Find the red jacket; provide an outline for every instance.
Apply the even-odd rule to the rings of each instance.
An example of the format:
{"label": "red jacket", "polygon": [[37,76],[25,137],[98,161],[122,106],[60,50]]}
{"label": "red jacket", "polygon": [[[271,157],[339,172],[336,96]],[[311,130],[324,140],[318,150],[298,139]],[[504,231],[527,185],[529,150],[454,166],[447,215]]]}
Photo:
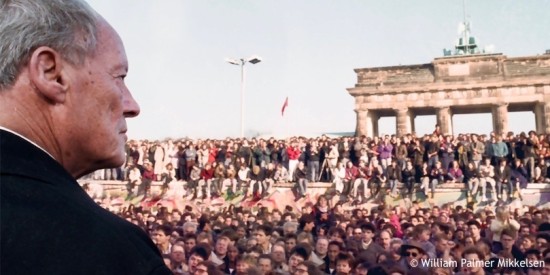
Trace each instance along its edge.
{"label": "red jacket", "polygon": [[345,175],[345,180],[355,180],[359,175],[359,170],[354,166],[350,167],[352,168],[345,168],[345,172],[346,176]]}
{"label": "red jacket", "polygon": [[214,176],[214,169],[212,168],[208,169],[202,169],[202,170],[200,175],[201,179],[208,180],[213,178]]}
{"label": "red jacket", "polygon": [[209,154],[208,163],[212,163],[211,164],[215,162],[216,160],[216,158],[218,150],[216,147],[213,147],[209,149]]}
{"label": "red jacket", "polygon": [[293,146],[287,148],[287,153],[290,161],[291,160],[298,160],[299,157],[301,153],[300,149],[296,147],[297,148],[291,147]]}
{"label": "red jacket", "polygon": [[142,178],[145,179],[153,180],[155,179],[155,175],[153,169],[145,169],[143,172]]}

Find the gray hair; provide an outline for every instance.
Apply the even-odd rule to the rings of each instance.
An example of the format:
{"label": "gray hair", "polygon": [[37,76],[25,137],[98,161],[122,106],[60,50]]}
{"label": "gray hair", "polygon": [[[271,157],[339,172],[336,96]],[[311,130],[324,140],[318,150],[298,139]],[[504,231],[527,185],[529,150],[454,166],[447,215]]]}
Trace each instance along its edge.
{"label": "gray hair", "polygon": [[390,245],[398,244],[401,245],[404,243],[402,239],[398,238],[393,238],[390,243]]}
{"label": "gray hair", "polygon": [[194,228],[192,229],[197,230],[198,226],[198,224],[194,222],[190,221],[186,222],[185,222],[182,227],[183,229],[190,228]]}
{"label": "gray hair", "polygon": [[300,225],[296,222],[290,221],[283,223],[283,228],[286,229],[292,230],[296,230],[298,229],[298,225]]}
{"label": "gray hair", "polygon": [[50,47],[59,52],[61,56],[73,65],[81,65],[86,57],[92,54],[96,48],[97,40],[97,24],[99,16],[89,5],[82,0],[49,0],[45,1],[27,0],[0,0],[0,92],[14,85],[16,79],[20,72],[22,66],[28,63],[33,51],[39,47],[44,46]]}

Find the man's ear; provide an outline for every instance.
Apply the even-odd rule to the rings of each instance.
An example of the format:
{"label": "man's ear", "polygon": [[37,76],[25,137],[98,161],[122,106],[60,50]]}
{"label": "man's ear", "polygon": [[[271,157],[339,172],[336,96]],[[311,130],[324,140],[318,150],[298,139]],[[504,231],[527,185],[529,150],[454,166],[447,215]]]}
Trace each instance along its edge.
{"label": "man's ear", "polygon": [[29,78],[33,85],[37,88],[37,92],[53,103],[62,103],[65,101],[66,93],[68,89],[68,85],[65,73],[63,67],[64,62],[57,51],[49,47],[42,46],[34,50],[29,61]]}

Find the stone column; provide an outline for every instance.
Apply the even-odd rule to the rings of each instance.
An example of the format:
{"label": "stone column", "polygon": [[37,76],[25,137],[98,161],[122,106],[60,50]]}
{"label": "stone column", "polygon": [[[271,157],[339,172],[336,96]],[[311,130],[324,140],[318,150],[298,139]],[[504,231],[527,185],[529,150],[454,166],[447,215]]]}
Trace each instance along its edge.
{"label": "stone column", "polygon": [[397,137],[401,137],[412,132],[412,125],[411,121],[412,117],[408,108],[404,106],[404,108],[395,109],[396,113],[396,133]]}
{"label": "stone column", "polygon": [[502,135],[503,134],[507,134],[509,130],[508,123],[508,103],[498,103],[492,107],[493,129],[494,133]]}
{"label": "stone column", "polygon": [[537,133],[541,133],[550,134],[550,102],[541,102],[541,103],[536,104],[535,109],[536,129]]}
{"label": "stone column", "polygon": [[439,124],[441,131],[441,133],[445,135],[448,134],[453,134],[452,119],[452,115],[451,110],[449,106],[444,106],[446,107],[437,107],[436,110],[436,114],[437,124]]}
{"label": "stone column", "polygon": [[355,135],[358,136],[366,135],[367,133],[367,120],[368,110],[364,109],[355,109],[356,115],[357,116],[356,121],[356,126]]}
{"label": "stone column", "polygon": [[416,114],[415,114],[411,111],[410,110],[410,115],[411,129],[411,133],[415,133],[416,135],[416,131],[415,122]]}
{"label": "stone column", "polygon": [[540,102],[535,104],[533,112],[534,112],[536,125],[536,132],[539,133],[543,133],[544,131],[544,103],[540,103]]}

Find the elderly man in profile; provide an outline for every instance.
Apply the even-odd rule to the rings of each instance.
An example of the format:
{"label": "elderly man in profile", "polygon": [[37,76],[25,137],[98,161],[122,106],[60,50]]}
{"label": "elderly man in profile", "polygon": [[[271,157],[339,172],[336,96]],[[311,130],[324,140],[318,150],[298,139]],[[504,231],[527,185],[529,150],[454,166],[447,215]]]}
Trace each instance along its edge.
{"label": "elderly man in profile", "polygon": [[122,42],[113,28],[82,0],[0,0],[0,168],[1,274],[170,274],[154,244],[144,232],[134,225],[99,207],[74,180],[98,169],[122,166],[125,158],[124,147],[127,138],[126,118],[138,116],[140,109],[124,82],[129,67]]}

